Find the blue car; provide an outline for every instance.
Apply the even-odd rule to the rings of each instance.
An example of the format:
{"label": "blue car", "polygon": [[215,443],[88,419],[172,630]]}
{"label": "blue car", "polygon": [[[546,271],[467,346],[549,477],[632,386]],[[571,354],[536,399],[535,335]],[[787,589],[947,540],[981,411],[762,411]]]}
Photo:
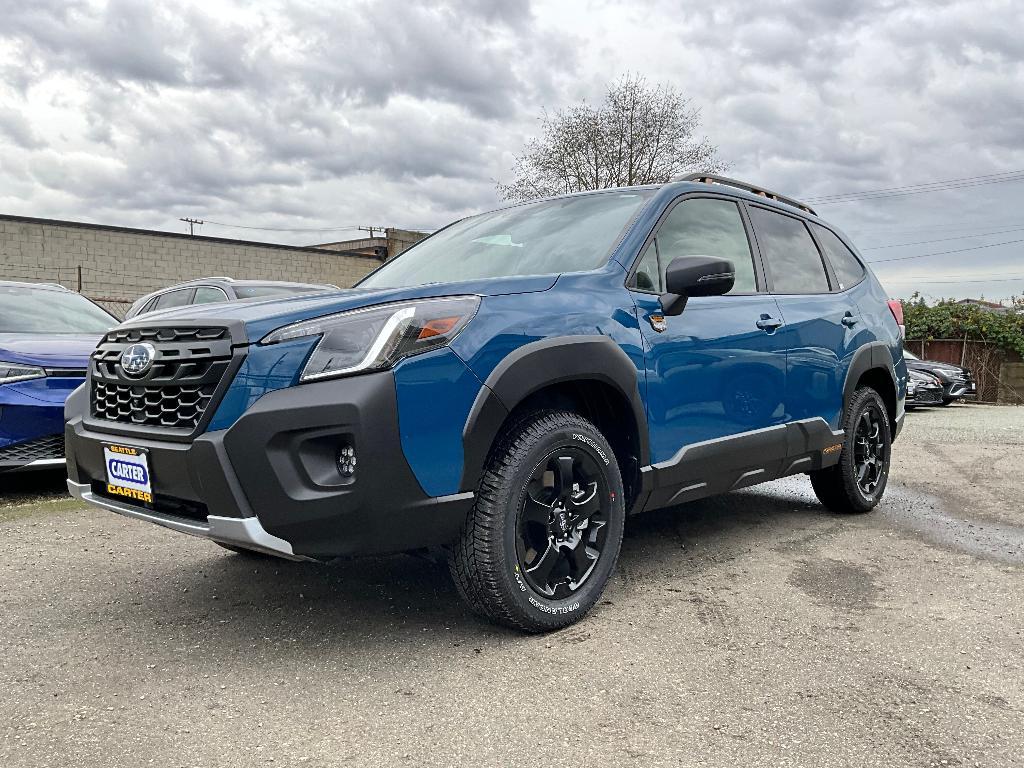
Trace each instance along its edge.
{"label": "blue car", "polygon": [[64,464],[64,406],[67,396],[85,380],[89,357],[102,335],[119,321],[90,300],[61,286],[0,281],[0,472],[49,467]]}
{"label": "blue car", "polygon": [[661,185],[605,190],[516,205],[455,222],[386,263],[351,290],[239,304],[184,308],[126,322],[105,335],[91,359],[88,382],[67,403],[68,487],[73,495],[101,508],[213,541],[236,551],[310,560],[420,550],[446,557],[459,592],[474,610],[493,620],[531,632],[557,629],[581,618],[596,603],[617,561],[626,515],[742,488],[787,475],[806,472],[819,499],[837,513],[867,512],[881,500],[888,479],[891,445],[903,422],[907,373],[902,354],[901,315],[846,237],[798,201],[724,177],[699,176]]}

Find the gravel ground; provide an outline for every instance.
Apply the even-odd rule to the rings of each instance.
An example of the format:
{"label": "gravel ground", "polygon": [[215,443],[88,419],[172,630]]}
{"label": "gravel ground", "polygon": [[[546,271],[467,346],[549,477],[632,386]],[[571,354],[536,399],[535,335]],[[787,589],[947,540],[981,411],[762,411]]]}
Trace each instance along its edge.
{"label": "gravel ground", "polygon": [[192,538],[90,509],[60,496],[60,477],[5,478],[0,517],[4,556],[0,565],[0,686],[0,766],[509,765],[514,763],[616,765],[1004,766],[1024,760],[1024,516],[1020,478],[1024,472],[1024,408],[958,406],[911,413],[897,448],[889,493],[880,508],[866,517],[840,517],[821,510],[802,476],[630,520],[619,569],[597,609],[582,623],[550,636],[528,637],[480,623],[461,607],[442,567],[406,556],[322,566],[245,558]]}

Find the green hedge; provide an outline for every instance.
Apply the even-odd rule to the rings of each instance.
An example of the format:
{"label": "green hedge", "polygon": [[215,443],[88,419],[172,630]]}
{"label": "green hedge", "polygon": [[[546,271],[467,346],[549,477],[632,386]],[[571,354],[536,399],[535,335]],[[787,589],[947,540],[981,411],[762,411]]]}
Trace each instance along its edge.
{"label": "green hedge", "polygon": [[950,300],[943,300],[933,306],[928,306],[919,296],[908,300],[902,300],[907,340],[962,339],[965,335],[971,340],[991,342],[1007,350],[1015,351],[1024,357],[1024,312],[993,313],[972,305],[958,304]]}

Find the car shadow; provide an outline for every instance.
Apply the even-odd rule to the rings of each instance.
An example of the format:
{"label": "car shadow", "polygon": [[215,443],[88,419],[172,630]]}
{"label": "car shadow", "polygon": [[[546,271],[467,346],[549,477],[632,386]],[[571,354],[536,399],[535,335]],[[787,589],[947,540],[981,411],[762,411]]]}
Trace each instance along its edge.
{"label": "car shadow", "polygon": [[10,471],[0,473],[0,504],[17,504],[42,497],[59,496],[67,496],[67,477],[64,467],[49,469],[27,470],[14,472]]}
{"label": "car shadow", "polygon": [[[164,633],[184,632],[178,641],[193,643],[207,633],[219,647],[257,647],[267,654],[294,654],[325,644],[346,648],[346,654],[379,653],[381,640],[420,642],[427,637],[454,645],[486,641],[517,641],[524,636],[478,619],[461,603],[444,564],[408,555],[352,559],[326,564],[294,562],[232,554],[212,546],[187,562],[162,561],[123,589],[116,600],[119,620]],[[806,536],[809,530],[826,532],[837,522],[818,505],[791,489],[768,488],[735,493],[629,518],[619,564],[608,590],[628,590],[632,586],[718,567],[759,546],[778,547]],[[597,610],[616,610],[599,605]]]}

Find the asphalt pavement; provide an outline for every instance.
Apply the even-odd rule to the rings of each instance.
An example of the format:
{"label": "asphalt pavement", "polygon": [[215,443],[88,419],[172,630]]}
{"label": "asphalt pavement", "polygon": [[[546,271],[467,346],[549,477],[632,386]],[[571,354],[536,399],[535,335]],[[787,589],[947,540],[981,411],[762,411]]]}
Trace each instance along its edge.
{"label": "asphalt pavement", "polygon": [[1024,761],[1024,408],[968,405],[914,411],[896,447],[886,500],[870,515],[844,518],[821,509],[804,476],[629,519],[619,568],[602,601],[584,622],[549,636],[526,636],[480,622],[462,607],[443,567],[407,555],[326,565],[248,558],[206,542],[85,507],[63,495],[61,475],[0,476],[0,765],[14,767],[509,765],[744,766],[1009,766]]}

